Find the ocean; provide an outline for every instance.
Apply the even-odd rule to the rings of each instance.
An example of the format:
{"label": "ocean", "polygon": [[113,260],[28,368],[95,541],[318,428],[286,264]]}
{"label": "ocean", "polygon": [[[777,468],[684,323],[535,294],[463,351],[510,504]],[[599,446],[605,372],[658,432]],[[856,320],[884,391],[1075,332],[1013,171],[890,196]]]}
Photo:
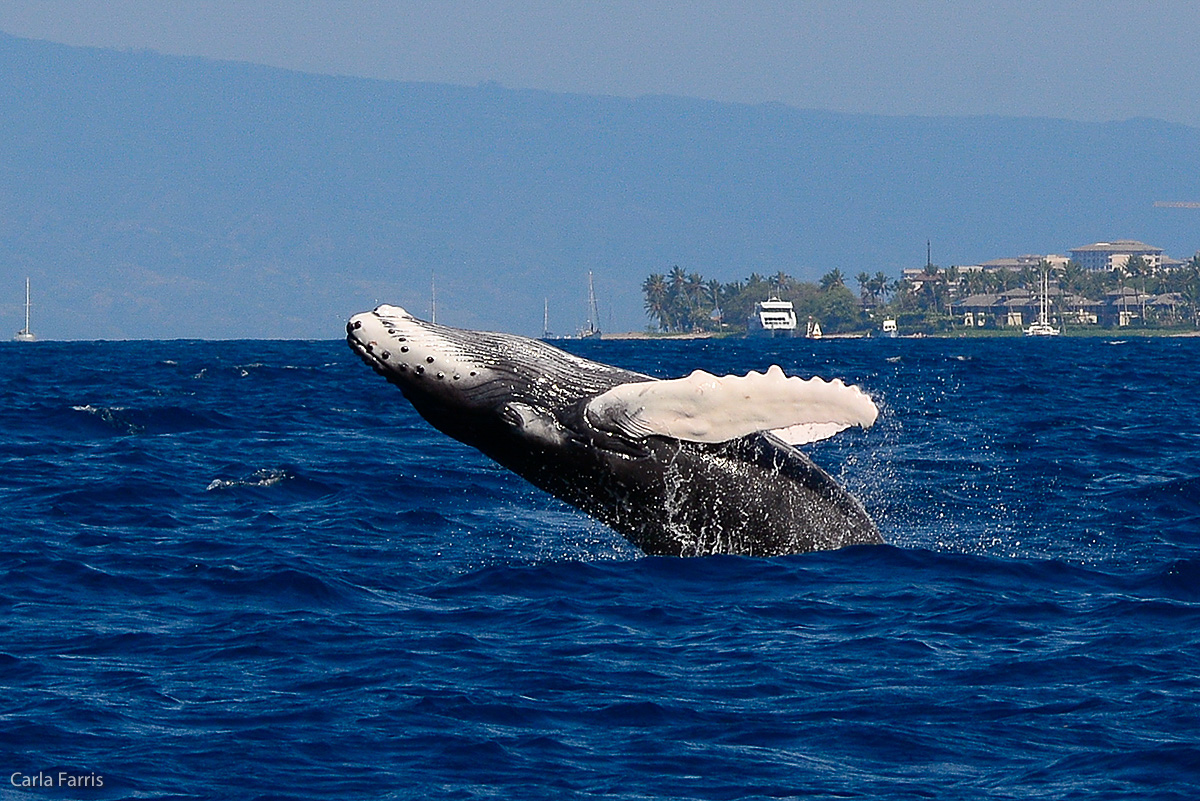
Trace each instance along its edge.
{"label": "ocean", "polygon": [[427,426],[394,388],[365,368],[341,341],[68,342],[0,345],[0,798],[442,799],[1123,798],[1194,799],[1200,795],[1200,339],[1111,338],[1022,340],[612,341],[567,343],[579,355],[664,377],[782,367],[793,374],[841,378],[869,390],[883,412],[877,425],[804,449],[862,501],[889,544],[777,558],[646,558],[613,532]]}

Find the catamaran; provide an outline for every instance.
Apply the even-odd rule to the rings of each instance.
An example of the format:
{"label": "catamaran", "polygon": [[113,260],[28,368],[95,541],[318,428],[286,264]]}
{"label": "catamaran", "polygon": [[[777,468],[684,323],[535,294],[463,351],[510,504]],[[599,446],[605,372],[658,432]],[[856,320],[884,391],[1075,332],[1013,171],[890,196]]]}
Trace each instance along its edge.
{"label": "catamaran", "polygon": [[14,340],[20,342],[31,342],[36,341],[36,336],[30,331],[30,284],[28,276],[26,282],[25,315],[25,324],[23,328],[14,335]]}
{"label": "catamaran", "polygon": [[1049,308],[1048,293],[1049,287],[1048,270],[1043,270],[1039,313],[1038,320],[1025,329],[1024,334],[1028,336],[1056,336],[1060,335],[1060,329],[1054,327],[1049,321]]}

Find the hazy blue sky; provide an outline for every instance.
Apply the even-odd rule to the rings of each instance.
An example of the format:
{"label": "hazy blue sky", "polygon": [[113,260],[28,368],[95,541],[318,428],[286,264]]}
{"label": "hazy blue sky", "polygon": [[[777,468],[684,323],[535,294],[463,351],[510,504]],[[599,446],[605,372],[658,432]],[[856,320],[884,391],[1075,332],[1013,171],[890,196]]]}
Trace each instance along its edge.
{"label": "hazy blue sky", "polygon": [[932,115],[987,114],[1048,116],[1082,120],[1109,120],[1143,116],[1200,126],[1200,5],[1193,0],[924,2],[731,2],[642,0],[585,3],[566,0],[459,1],[207,0],[168,3],[163,0],[5,0],[0,6],[0,31],[76,45],[151,49],[166,53],[248,61],[315,72],[463,84],[496,81],[508,87],[632,96],[659,93],[745,102],[778,101],[792,106],[860,112]]}

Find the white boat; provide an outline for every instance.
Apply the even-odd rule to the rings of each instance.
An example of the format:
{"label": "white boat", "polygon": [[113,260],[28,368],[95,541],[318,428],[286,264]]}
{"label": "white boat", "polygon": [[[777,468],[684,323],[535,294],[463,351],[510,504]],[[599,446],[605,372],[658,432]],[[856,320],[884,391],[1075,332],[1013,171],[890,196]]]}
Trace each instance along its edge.
{"label": "white boat", "polygon": [[819,322],[814,319],[810,318],[807,325],[806,333],[806,337],[810,339],[821,339],[823,335]]}
{"label": "white boat", "polygon": [[1042,270],[1042,284],[1038,320],[1024,330],[1025,336],[1060,336],[1060,329],[1056,328],[1049,322],[1048,297],[1048,270]]}
{"label": "white boat", "polygon": [[792,337],[797,327],[797,320],[794,310],[794,304],[790,301],[784,301],[772,296],[770,299],[756,303],[754,314],[750,320],[749,333],[753,335],[781,337]]}
{"label": "white boat", "polygon": [[1057,336],[1061,333],[1059,329],[1046,322],[1040,320],[1031,324],[1024,332],[1025,336]]}
{"label": "white boat", "polygon": [[890,338],[896,338],[898,335],[897,321],[894,319],[889,318],[884,320],[882,326],[882,331],[884,336]]}
{"label": "white boat", "polygon": [[588,314],[587,327],[579,332],[579,339],[600,339],[602,335],[599,325],[598,307],[594,290],[593,275],[590,270],[588,273]]}
{"label": "white boat", "polygon": [[30,284],[28,276],[26,282],[25,317],[25,324],[23,328],[14,335],[14,340],[20,342],[31,342],[36,341],[36,336],[30,331]]}

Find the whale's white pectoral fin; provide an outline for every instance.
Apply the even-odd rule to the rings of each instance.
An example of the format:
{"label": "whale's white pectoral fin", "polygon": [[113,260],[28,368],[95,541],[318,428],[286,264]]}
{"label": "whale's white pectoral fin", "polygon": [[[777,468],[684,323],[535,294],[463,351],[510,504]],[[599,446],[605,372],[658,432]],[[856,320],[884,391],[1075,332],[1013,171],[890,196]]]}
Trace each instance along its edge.
{"label": "whale's white pectoral fin", "polygon": [[879,413],[871,398],[858,387],[845,385],[841,380],[804,379],[786,376],[780,367],[772,366],[765,374],[752,372],[743,377],[733,376],[718,377],[699,370],[685,378],[623,384],[596,396],[585,407],[588,421],[599,428],[634,438],[658,435],[696,442],[719,443],[759,431],[769,431],[790,444],[803,444],[828,438],[851,426],[870,427]]}
{"label": "whale's white pectoral fin", "polygon": [[791,445],[797,445],[808,444],[830,438],[851,426],[849,424],[839,423],[804,423],[771,430],[769,432]]}

